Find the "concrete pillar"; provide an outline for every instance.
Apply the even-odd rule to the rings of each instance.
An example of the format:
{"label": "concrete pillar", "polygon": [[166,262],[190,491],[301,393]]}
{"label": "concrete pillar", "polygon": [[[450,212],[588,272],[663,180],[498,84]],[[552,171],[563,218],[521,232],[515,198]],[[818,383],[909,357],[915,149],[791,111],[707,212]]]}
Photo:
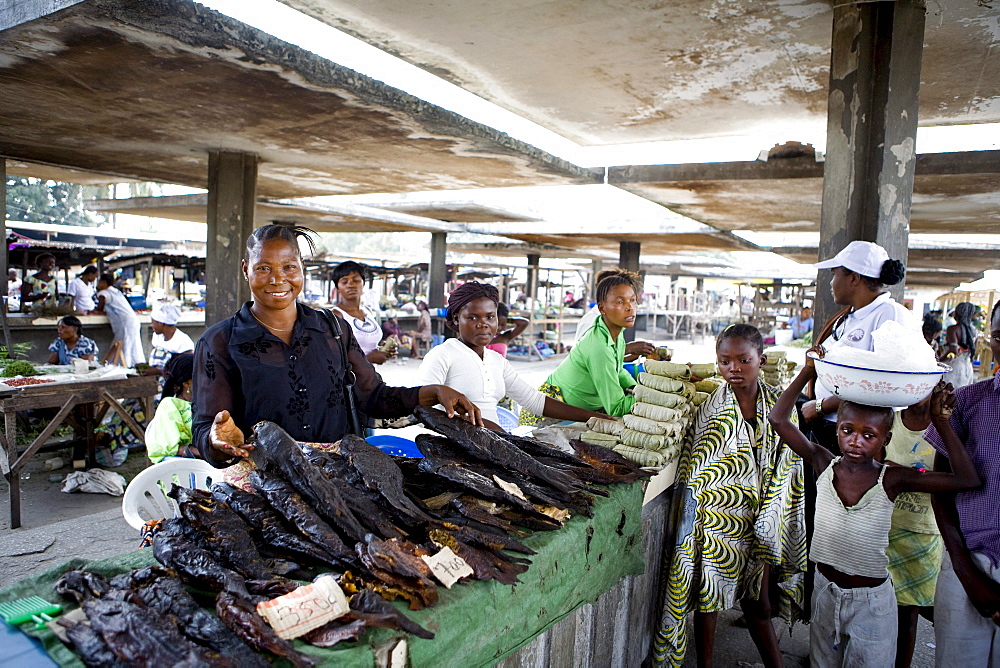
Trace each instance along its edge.
{"label": "concrete pillar", "polygon": [[537,294],[539,278],[540,254],[528,254],[527,257],[528,264],[527,273],[526,290],[525,291],[528,298],[528,308],[532,310],[537,299]]}
{"label": "concrete pillar", "polygon": [[8,253],[6,239],[7,235],[6,222],[6,165],[4,156],[0,155],[0,238],[3,244],[3,250],[0,254],[0,284],[0,296],[7,296],[7,289]]}
{"label": "concrete pillar", "polygon": [[[883,246],[892,258],[907,262],[908,227],[915,163],[915,142],[925,10],[923,0],[899,0],[895,2],[841,3],[834,8],[826,156],[819,250],[820,259],[828,259],[853,240],[873,241]],[[838,310],[829,291],[830,270],[819,271],[815,318],[818,329]],[[894,298],[902,297],[903,284],[890,288]]]}
{"label": "concrete pillar", "polygon": [[591,264],[591,272],[588,284],[588,293],[587,295],[588,301],[594,301],[594,296],[596,292],[597,278],[598,274],[602,271],[603,265],[603,261],[600,259],[592,259]]}
{"label": "concrete pillar", "polygon": [[[620,241],[620,248],[619,269],[639,273],[640,242],[632,241]],[[631,342],[635,340],[635,327],[624,330],[624,337],[627,342]]]}
{"label": "concrete pillar", "polygon": [[620,248],[619,268],[625,270],[637,273],[639,272],[640,242],[632,241],[620,241]]}
{"label": "concrete pillar", "polygon": [[224,151],[210,151],[209,155],[207,221],[206,292],[206,327],[232,316],[250,296],[250,291],[241,269],[246,240],[254,228],[254,215],[257,173],[257,157],[252,154]]}
{"label": "concrete pillar", "polygon": [[431,236],[431,258],[429,270],[428,306],[432,309],[445,307],[445,301],[446,263],[447,233],[443,232],[433,232]]}

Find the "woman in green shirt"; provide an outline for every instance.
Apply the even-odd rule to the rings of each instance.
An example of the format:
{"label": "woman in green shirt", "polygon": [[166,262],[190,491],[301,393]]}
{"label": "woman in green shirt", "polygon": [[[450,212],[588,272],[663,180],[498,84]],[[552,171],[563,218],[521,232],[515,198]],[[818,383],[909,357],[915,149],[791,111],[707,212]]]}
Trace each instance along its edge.
{"label": "woman in green shirt", "polygon": [[[540,389],[542,393],[576,407],[619,417],[629,412],[635,399],[625,391],[637,383],[623,367],[625,352],[624,330],[634,325],[640,288],[637,275],[624,271],[618,271],[602,279],[595,290],[600,316],[563,362],[549,377]],[[535,424],[540,418],[522,411],[521,424]]]}

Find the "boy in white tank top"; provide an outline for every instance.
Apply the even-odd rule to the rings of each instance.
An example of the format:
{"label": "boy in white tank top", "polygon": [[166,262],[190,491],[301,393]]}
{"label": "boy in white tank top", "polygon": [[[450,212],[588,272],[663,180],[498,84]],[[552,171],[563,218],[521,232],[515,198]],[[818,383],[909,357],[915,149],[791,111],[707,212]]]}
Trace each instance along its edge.
{"label": "boy in white tank top", "polygon": [[807,365],[781,396],[767,419],[785,443],[815,469],[818,476],[814,535],[809,557],[817,564],[810,630],[810,660],[813,667],[869,665],[894,665],[897,622],[896,602],[885,553],[895,497],[902,492],[938,492],[968,490],[981,485],[973,463],[948,420],[954,400],[951,386],[938,385],[931,400],[931,420],[943,436],[953,467],[953,473],[923,472],[909,467],[887,467],[876,460],[890,439],[893,420],[893,409],[842,402],[837,419],[837,438],[843,456],[835,457],[831,451],[809,441],[789,419],[797,398],[807,383],[816,377],[813,360],[807,356]]}

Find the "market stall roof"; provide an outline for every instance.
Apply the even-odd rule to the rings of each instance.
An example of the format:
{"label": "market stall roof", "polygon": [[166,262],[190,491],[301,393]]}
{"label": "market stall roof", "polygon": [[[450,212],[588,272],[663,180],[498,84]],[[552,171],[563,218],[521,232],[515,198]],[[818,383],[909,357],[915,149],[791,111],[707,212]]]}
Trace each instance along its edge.
{"label": "market stall roof", "polygon": [[[91,0],[65,2],[31,4],[0,9],[0,87],[0,117],[5,118],[0,153],[16,163],[7,169],[18,174],[17,163],[37,163],[140,179],[206,188],[209,150],[246,151],[260,156],[257,193],[274,198],[336,193],[566,183],[590,177],[584,171],[511,137],[390,87],[188,0]],[[54,5],[66,7],[48,14]]]}
{"label": "market stall roof", "polygon": [[[811,124],[825,131],[833,1],[785,0],[781,2],[694,0],[683,2],[538,2],[534,0],[439,0],[434,3],[387,0],[279,0],[286,4],[430,71],[582,145],[601,146],[711,137],[730,138],[778,131],[781,141],[795,138]],[[996,48],[996,9],[982,1],[928,3],[919,114],[921,126],[1000,121],[1000,78],[989,74],[1000,70],[1000,55]]]}

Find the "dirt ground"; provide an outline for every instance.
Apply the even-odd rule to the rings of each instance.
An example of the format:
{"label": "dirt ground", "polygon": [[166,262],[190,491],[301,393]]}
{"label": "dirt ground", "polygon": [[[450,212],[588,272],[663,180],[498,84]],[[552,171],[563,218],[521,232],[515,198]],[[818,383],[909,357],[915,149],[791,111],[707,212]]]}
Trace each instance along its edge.
{"label": "dirt ground", "polygon": [[[64,520],[72,519],[121,507],[121,498],[105,494],[77,493],[61,493],[62,480],[72,471],[72,450],[67,448],[36,454],[28,463],[27,467],[21,471],[21,521],[24,528],[34,528]],[[124,476],[128,483],[140,472],[151,464],[146,457],[144,449],[130,450],[128,459],[121,466],[110,469]],[[10,529],[10,510],[9,485],[5,479],[0,478],[0,530]],[[56,457],[61,458],[65,464],[62,468],[51,471],[44,470],[45,461]],[[50,477],[58,479],[53,482]]]}

